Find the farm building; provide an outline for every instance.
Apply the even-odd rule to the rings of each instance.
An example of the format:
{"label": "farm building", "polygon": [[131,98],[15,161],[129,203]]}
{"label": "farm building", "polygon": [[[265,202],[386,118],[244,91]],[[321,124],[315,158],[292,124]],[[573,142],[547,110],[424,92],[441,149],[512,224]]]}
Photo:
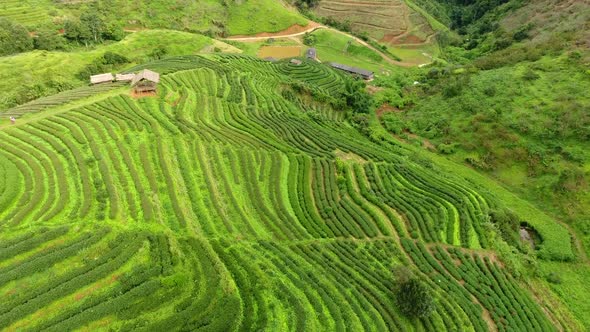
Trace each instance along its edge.
{"label": "farm building", "polygon": [[102,74],[90,76],[90,80],[91,84],[94,84],[109,83],[113,81],[114,81],[115,77],[110,73],[106,73]]}
{"label": "farm building", "polygon": [[289,63],[296,65],[297,65],[297,66],[302,64],[302,61],[297,59],[293,59],[289,61],[291,62]]}
{"label": "farm building", "polygon": [[306,56],[308,59],[317,60],[317,52],[316,48],[309,48],[306,53]]}
{"label": "farm building", "polygon": [[135,75],[136,74],[130,73],[132,74],[116,74],[115,80],[119,82],[130,82],[134,79]]}
{"label": "farm building", "polygon": [[135,93],[156,92],[157,88],[157,84],[158,84],[160,80],[160,76],[158,73],[145,69],[135,75],[135,76],[131,82],[131,86],[132,86]]}
{"label": "farm building", "polygon": [[372,80],[374,77],[374,73],[371,71],[358,68],[345,65],[337,63],[330,63],[330,65],[334,68],[347,72],[351,74],[359,76],[366,80]]}

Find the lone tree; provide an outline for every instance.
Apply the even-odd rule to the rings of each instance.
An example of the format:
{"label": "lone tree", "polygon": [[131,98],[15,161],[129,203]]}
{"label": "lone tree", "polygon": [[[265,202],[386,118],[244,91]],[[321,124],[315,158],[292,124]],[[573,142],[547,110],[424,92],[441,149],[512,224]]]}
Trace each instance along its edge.
{"label": "lone tree", "polygon": [[434,309],[434,300],[427,287],[416,278],[410,278],[407,280],[402,282],[402,283],[397,291],[397,304],[401,312],[407,316],[412,317],[420,317],[418,318],[426,317],[431,314]]}

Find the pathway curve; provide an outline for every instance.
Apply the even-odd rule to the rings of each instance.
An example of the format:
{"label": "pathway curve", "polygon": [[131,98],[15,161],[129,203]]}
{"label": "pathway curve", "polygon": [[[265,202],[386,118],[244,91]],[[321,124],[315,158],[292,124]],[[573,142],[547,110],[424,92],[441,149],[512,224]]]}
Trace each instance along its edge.
{"label": "pathway curve", "polygon": [[326,29],[336,33],[342,34],[354,40],[360,44],[372,50],[378,54],[387,62],[391,64],[403,67],[413,67],[418,65],[418,64],[394,60],[377,48],[376,48],[358,37],[354,36],[342,31],[313,22],[309,28],[303,31],[295,33],[287,33],[281,32],[264,34],[264,36],[254,36],[246,37],[242,36],[234,37],[227,37],[220,40],[241,41],[245,41],[243,42],[266,40],[270,38],[290,38],[300,36],[321,29]]}

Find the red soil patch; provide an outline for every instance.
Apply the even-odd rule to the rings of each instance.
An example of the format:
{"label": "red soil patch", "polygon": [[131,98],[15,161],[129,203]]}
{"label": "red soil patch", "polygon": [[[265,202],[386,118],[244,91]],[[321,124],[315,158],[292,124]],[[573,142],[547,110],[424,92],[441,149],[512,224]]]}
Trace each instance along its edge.
{"label": "red soil patch", "polygon": [[378,118],[381,118],[384,114],[392,112],[401,112],[403,111],[386,103],[385,103],[379,107],[376,111],[376,114]]}
{"label": "red soil patch", "polygon": [[370,94],[374,94],[380,91],[384,90],[385,89],[380,87],[369,85],[367,86],[367,90]]}
{"label": "red soil patch", "polygon": [[140,98],[149,97],[153,97],[157,96],[157,93],[155,92],[138,92],[132,91],[131,93],[131,97],[136,99]]}
{"label": "red soil patch", "polygon": [[316,22],[310,21],[307,26],[303,26],[296,24],[284,30],[277,32],[264,32],[252,35],[233,35],[230,37],[235,38],[260,37],[278,37],[296,34],[301,33],[314,28],[321,26],[322,25]]}

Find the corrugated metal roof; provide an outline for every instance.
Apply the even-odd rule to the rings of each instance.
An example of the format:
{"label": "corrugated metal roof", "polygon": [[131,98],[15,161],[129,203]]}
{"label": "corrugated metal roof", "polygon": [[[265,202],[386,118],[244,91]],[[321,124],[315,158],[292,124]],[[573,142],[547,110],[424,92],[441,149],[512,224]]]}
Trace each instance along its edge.
{"label": "corrugated metal roof", "polygon": [[116,81],[132,81],[134,79],[135,75],[136,74],[130,73],[132,74],[116,74]]}
{"label": "corrugated metal roof", "polygon": [[94,75],[90,77],[90,81],[92,84],[96,84],[101,83],[111,82],[115,79],[113,75],[110,73],[106,73],[102,74]]}
{"label": "corrugated metal roof", "polygon": [[143,80],[147,80],[155,83],[159,83],[160,79],[160,75],[158,73],[145,69],[143,70],[137,74],[135,76],[132,81],[131,85],[134,85]]}
{"label": "corrugated metal roof", "polygon": [[375,74],[371,71],[358,68],[345,65],[337,63],[332,62],[330,65],[335,68],[352,73],[362,75],[360,76],[369,77]]}

